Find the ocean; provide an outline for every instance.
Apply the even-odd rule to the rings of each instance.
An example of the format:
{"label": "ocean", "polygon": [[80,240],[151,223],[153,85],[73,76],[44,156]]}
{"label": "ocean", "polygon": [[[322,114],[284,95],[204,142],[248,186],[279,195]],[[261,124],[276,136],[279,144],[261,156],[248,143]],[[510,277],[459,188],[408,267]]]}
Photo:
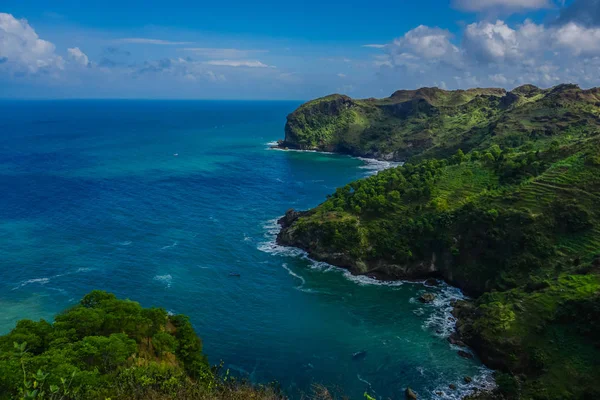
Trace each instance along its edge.
{"label": "ocean", "polygon": [[[275,221],[289,208],[304,209],[318,205],[339,186],[374,173],[388,165],[339,155],[271,150],[268,144],[282,137],[286,117],[300,102],[73,100],[65,101],[0,101],[0,334],[8,332],[18,319],[49,319],[93,289],[103,289],[148,306],[160,306],[173,313],[189,314],[212,365],[223,361],[225,369],[258,383],[277,381],[293,399],[310,390],[312,384],[324,384],[357,400],[366,392],[377,398],[402,399],[408,385],[424,399],[456,399],[476,385],[487,385],[490,374],[477,359],[462,359],[446,339],[453,328],[450,301],[463,296],[458,290],[447,286],[427,288],[422,283],[376,282],[309,259],[301,251],[277,246],[274,241],[278,228]],[[434,304],[421,304],[417,299],[426,290],[438,294]],[[463,382],[464,376],[477,378],[470,386]],[[361,351],[365,357],[352,357]]]}

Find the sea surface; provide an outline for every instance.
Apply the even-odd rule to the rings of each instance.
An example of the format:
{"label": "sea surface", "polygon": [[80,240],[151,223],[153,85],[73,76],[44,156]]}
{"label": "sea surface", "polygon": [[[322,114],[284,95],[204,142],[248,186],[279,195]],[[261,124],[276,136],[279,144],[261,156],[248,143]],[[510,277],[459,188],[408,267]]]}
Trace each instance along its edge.
{"label": "sea surface", "polygon": [[[255,382],[277,381],[295,399],[319,382],[359,400],[365,391],[377,398],[404,399],[404,389],[409,385],[424,399],[457,398],[473,387],[462,383],[465,376],[475,377],[476,386],[486,384],[489,373],[478,361],[461,358],[446,339],[454,326],[450,316],[450,301],[463,295],[451,287],[426,288],[422,283],[378,283],[308,259],[301,251],[275,246],[276,220],[289,208],[305,209],[321,203],[335,188],[388,166],[343,156],[317,153],[269,150],[269,142],[282,138],[286,115],[300,104],[296,102],[160,101],[1,101],[0,106],[0,333],[7,333],[19,318],[52,319],[53,315],[74,303],[92,289],[102,289],[140,302],[144,306],[162,306],[170,312],[188,314],[202,340],[209,360]],[[416,298],[426,290],[437,293],[435,304],[423,305]],[[459,390],[447,388],[453,382]],[[360,351],[364,357],[352,357]]]}

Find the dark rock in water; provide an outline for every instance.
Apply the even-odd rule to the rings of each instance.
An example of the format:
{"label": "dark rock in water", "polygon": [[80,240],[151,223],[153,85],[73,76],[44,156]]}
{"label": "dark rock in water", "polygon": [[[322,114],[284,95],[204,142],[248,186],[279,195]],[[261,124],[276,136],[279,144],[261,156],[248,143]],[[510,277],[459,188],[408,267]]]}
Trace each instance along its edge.
{"label": "dark rock in water", "polygon": [[357,352],[352,355],[352,359],[357,361],[360,360],[364,359],[366,357],[367,353],[366,351],[361,351]]}
{"label": "dark rock in water", "polygon": [[424,284],[428,286],[439,286],[439,282],[438,280],[433,278],[428,278],[430,279],[425,280]]}
{"label": "dark rock in water", "polygon": [[464,382],[468,384],[472,382],[472,378],[470,376],[466,376],[463,378]]}
{"label": "dark rock in water", "polygon": [[467,351],[459,350],[458,353],[459,356],[468,359],[472,359],[473,357],[473,355]]}
{"label": "dark rock in water", "polygon": [[466,347],[466,344],[460,339],[459,335],[455,332],[448,337],[448,342],[457,346],[462,347]]}
{"label": "dark rock in water", "polygon": [[427,293],[422,294],[419,298],[419,300],[423,303],[430,303],[434,301],[436,297],[435,294],[427,292]]}
{"label": "dark rock in water", "polygon": [[405,390],[405,393],[406,399],[412,400],[416,400],[418,398],[415,392],[409,387]]}
{"label": "dark rock in water", "polygon": [[449,387],[450,389],[455,390],[457,389],[457,386],[454,384],[450,384]]}

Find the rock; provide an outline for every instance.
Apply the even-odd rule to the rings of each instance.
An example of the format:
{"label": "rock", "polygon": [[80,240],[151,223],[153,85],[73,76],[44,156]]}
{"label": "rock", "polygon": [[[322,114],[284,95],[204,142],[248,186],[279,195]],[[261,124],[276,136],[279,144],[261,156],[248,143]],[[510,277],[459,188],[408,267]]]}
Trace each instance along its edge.
{"label": "rock", "polygon": [[436,297],[435,294],[427,292],[425,293],[423,293],[419,298],[419,300],[423,303],[430,303],[434,301]]}
{"label": "rock", "polygon": [[441,396],[443,395],[443,392],[439,391],[438,392],[437,390],[436,395]]}
{"label": "rock", "polygon": [[473,355],[472,354],[468,352],[463,350],[459,350],[458,353],[459,356],[468,359],[472,359],[473,357]]}
{"label": "rock", "polygon": [[451,390],[456,390],[457,388],[458,387],[454,384],[450,384],[449,387]]}
{"label": "rock", "polygon": [[461,347],[466,347],[466,344],[460,339],[459,335],[455,332],[450,335],[447,340],[448,340],[448,342],[454,345]]}
{"label": "rock", "polygon": [[405,390],[405,393],[406,399],[415,400],[418,398],[415,392],[409,387]]}
{"label": "rock", "polygon": [[277,221],[280,226],[284,229],[290,226],[299,218],[306,214],[306,212],[304,211],[297,211],[293,209],[288,209],[290,210],[286,211],[285,215]]}
{"label": "rock", "polygon": [[439,286],[439,282],[438,280],[433,278],[428,278],[430,279],[425,280],[424,284],[428,286]]}
{"label": "rock", "polygon": [[466,376],[463,378],[464,382],[468,384],[472,382],[472,378],[470,376]]}

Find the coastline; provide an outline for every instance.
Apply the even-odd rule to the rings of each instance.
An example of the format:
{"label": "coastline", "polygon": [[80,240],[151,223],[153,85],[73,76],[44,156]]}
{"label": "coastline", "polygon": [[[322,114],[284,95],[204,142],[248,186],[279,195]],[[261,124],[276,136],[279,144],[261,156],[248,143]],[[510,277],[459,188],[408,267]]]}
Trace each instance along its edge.
{"label": "coastline", "polygon": [[[325,271],[337,270],[347,279],[360,285],[401,286],[405,284],[423,285],[425,289],[436,289],[437,294],[435,298],[429,305],[438,310],[425,321],[425,327],[433,330],[435,335],[446,340],[451,349],[456,351],[458,355],[464,357],[466,353],[476,356],[481,363],[480,372],[477,376],[470,377],[473,381],[460,383],[454,390],[448,386],[436,388],[429,394],[433,400],[444,400],[471,399],[473,395],[480,400],[486,400],[488,395],[493,396],[494,391],[497,387],[494,377],[495,370],[486,364],[475,349],[464,341],[460,334],[458,327],[469,322],[459,318],[461,314],[456,304],[472,304],[472,299],[463,294],[462,290],[448,282],[440,277],[418,278],[404,279],[373,271],[362,274],[357,273],[350,268],[338,265],[316,258],[306,249],[285,244],[279,240],[279,234],[286,225],[286,215],[271,221],[264,227],[270,235],[274,236],[271,242],[263,243],[259,250],[275,254],[301,258],[309,261],[313,268]],[[420,301],[414,297],[413,301]]]}
{"label": "coastline", "polygon": [[316,153],[320,154],[344,156],[360,160],[365,164],[359,168],[371,171],[371,175],[389,168],[393,168],[404,165],[405,161],[398,161],[388,160],[384,158],[371,157],[367,155],[355,155],[347,153],[314,149],[306,149],[292,148],[284,146],[282,140],[267,142],[268,150],[297,152]]}

